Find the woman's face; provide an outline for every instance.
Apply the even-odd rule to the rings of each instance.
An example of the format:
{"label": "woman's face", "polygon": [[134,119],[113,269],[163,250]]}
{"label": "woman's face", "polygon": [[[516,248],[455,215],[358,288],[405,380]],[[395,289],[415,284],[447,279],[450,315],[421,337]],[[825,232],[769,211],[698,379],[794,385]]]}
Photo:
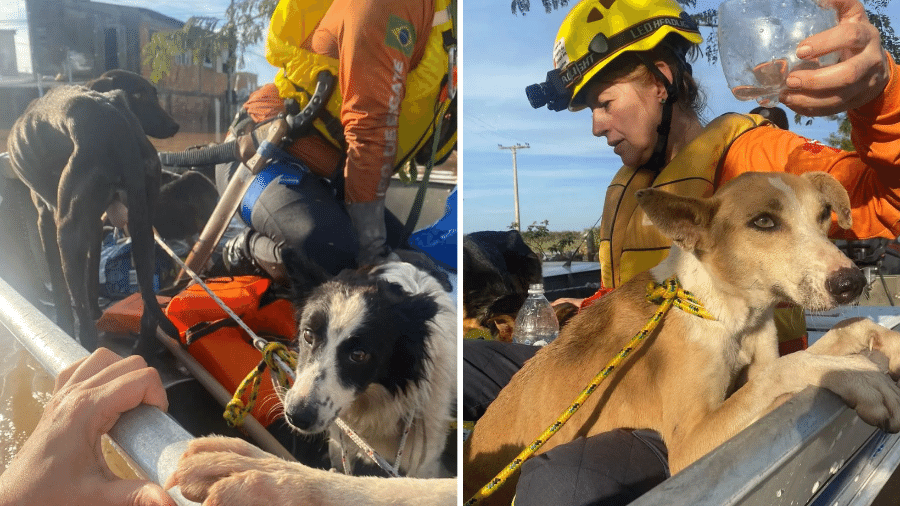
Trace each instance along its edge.
{"label": "woman's face", "polygon": [[586,88],[585,102],[592,112],[592,131],[595,136],[606,138],[608,144],[621,159],[625,166],[637,167],[647,162],[653,153],[657,138],[656,130],[661,121],[662,109],[659,98],[663,98],[660,87],[639,77],[625,82],[610,83],[596,82],[591,84]]}

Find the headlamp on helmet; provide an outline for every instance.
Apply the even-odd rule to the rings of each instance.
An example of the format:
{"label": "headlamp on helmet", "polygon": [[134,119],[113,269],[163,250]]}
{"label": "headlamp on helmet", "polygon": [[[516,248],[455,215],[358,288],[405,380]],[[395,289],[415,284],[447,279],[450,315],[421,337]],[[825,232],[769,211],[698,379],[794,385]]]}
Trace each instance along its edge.
{"label": "headlamp on helmet", "polygon": [[529,101],[533,108],[540,108],[546,105],[551,111],[561,111],[567,109],[568,105],[571,100],[571,92],[564,84],[559,70],[555,69],[547,72],[547,77],[545,82],[531,85],[526,87],[526,94]]}

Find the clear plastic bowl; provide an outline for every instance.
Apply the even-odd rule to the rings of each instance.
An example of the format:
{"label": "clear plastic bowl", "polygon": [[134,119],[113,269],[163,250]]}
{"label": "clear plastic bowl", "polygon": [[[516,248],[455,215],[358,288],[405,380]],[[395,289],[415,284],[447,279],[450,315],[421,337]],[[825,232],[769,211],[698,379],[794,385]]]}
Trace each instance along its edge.
{"label": "clear plastic bowl", "polygon": [[741,100],[756,100],[760,105],[769,106],[777,104],[779,94],[786,86],[786,77],[792,71],[802,69],[814,69],[837,63],[839,54],[834,52],[814,60],[801,60],[796,55],[797,44],[810,36],[836,26],[837,14],[835,10],[822,7],[813,0],[727,0],[720,5],[718,12],[718,34],[719,54],[728,85],[735,97]]}

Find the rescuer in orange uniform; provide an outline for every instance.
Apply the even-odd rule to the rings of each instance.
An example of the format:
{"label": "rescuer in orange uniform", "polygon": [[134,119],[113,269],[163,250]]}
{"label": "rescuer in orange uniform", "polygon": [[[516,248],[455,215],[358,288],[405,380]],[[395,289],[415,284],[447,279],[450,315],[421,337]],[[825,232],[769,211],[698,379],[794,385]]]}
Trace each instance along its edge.
{"label": "rescuer in orange uniform", "polygon": [[[346,267],[376,263],[390,257],[398,245],[402,224],[385,209],[385,196],[391,175],[415,156],[430,156],[435,123],[442,120],[439,146],[434,155],[437,163],[447,156],[455,145],[455,119],[447,119],[452,104],[448,86],[448,61],[452,64],[453,14],[448,0],[336,0],[313,6],[301,0],[282,0],[274,13],[267,42],[267,60],[281,69],[274,81],[251,95],[243,110],[255,126],[284,111],[284,99],[293,98],[302,105],[314,89],[316,73],[324,69],[336,76],[339,84],[310,132],[284,148],[284,156],[264,170],[244,198],[239,215],[252,228],[231,241],[225,251],[226,266],[240,265],[250,259],[276,278],[283,276],[280,267],[280,246],[294,247],[333,275]],[[236,170],[247,170],[233,165],[217,166],[217,184],[221,191]]]}

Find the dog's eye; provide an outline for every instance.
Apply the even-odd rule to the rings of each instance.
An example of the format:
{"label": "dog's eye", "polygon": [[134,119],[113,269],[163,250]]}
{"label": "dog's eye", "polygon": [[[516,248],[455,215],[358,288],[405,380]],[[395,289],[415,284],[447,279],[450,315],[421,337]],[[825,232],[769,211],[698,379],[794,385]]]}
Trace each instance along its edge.
{"label": "dog's eye", "polygon": [[314,336],[311,330],[309,329],[304,329],[301,333],[303,340],[307,343],[311,345],[313,344],[314,340]]}
{"label": "dog's eye", "polygon": [[751,225],[755,228],[762,230],[770,230],[776,227],[775,220],[770,216],[766,214],[758,216],[751,221]]}
{"label": "dog's eye", "polygon": [[370,354],[361,349],[357,349],[350,352],[349,357],[351,361],[355,363],[360,364],[367,362],[370,358]]}

